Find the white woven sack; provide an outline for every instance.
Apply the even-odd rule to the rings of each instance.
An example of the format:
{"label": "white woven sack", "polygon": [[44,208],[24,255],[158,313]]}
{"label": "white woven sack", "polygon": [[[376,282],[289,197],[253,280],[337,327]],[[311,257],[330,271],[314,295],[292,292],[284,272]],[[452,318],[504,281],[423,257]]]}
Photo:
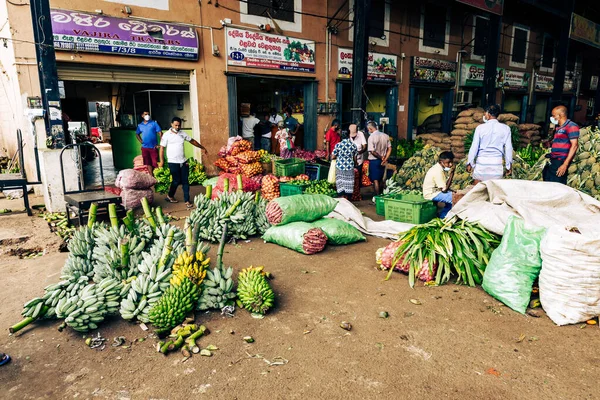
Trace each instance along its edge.
{"label": "white woven sack", "polygon": [[563,227],[550,227],[541,243],[542,268],[539,278],[540,300],[543,308],[552,321],[559,325],[575,324],[600,315],[600,236],[585,236],[578,233],[570,232]]}

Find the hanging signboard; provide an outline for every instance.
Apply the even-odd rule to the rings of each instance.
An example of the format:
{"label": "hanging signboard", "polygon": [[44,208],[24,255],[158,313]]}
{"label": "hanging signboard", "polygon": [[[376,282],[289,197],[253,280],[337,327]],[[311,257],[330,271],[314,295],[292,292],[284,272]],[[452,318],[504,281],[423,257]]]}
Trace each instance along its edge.
{"label": "hanging signboard", "polygon": [[[393,55],[369,52],[368,55],[368,64],[367,79],[372,81],[395,82],[397,73],[397,56]],[[352,75],[353,49],[348,49],[338,48],[338,78],[346,79],[350,79]]]}
{"label": "hanging signboard", "polygon": [[577,89],[578,78],[576,76],[573,71],[565,71],[565,78],[563,90],[565,92],[575,92]]}
{"label": "hanging signboard", "polygon": [[315,42],[306,40],[235,28],[227,27],[226,32],[227,60],[228,65],[303,72],[315,72]]}
{"label": "hanging signboard", "polygon": [[555,77],[537,74],[535,76],[535,90],[541,92],[552,92],[554,88],[554,78]]}
{"label": "hanging signboard", "polygon": [[599,78],[598,76],[591,76],[590,81],[590,90],[597,90],[598,86]]}
{"label": "hanging signboard", "polygon": [[530,74],[525,72],[505,70],[504,72],[503,87],[506,90],[522,91],[527,90],[529,86]]}
{"label": "hanging signboard", "polygon": [[456,80],[457,62],[413,56],[411,67],[411,82],[416,83],[425,83],[451,85],[455,84]]}
{"label": "hanging signboard", "polygon": [[574,13],[573,12],[571,21],[570,38],[597,48],[600,48],[600,25],[581,16]]}
{"label": "hanging signboard", "polygon": [[457,0],[458,2],[466,4],[488,12],[490,12],[499,15],[503,15],[503,8],[504,0]]}
{"label": "hanging signboard", "polygon": [[[469,87],[483,87],[484,78],[485,66],[477,64],[467,63],[463,63],[461,67],[461,73],[460,86]],[[498,88],[502,87],[502,82],[504,74],[504,70],[501,68],[497,68],[497,74],[496,79]]]}
{"label": "hanging signboard", "polygon": [[171,24],[159,23],[130,19],[87,14],[67,10],[51,9],[51,18],[54,46],[57,50],[64,50],[84,52],[105,53],[162,58],[192,60],[198,60],[198,38],[195,28]]}

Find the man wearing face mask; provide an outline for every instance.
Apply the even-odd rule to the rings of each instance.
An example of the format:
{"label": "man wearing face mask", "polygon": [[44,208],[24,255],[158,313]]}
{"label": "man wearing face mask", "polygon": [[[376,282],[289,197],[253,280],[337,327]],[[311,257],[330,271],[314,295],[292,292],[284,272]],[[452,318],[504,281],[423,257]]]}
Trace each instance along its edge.
{"label": "man wearing face mask", "polygon": [[[161,137],[161,129],[159,125],[156,121],[152,120],[148,111],[144,111],[141,115],[143,120],[137,127],[136,134],[136,138],[141,144],[143,162],[148,168],[151,174],[153,173],[153,169],[157,167],[158,153],[157,155],[158,144]],[[158,139],[156,138],[158,133]]]}
{"label": "man wearing face mask", "polygon": [[484,123],[476,128],[468,156],[467,172],[473,172],[473,178],[476,184],[482,181],[497,179],[502,179],[504,170],[503,167],[503,159],[506,169],[507,176],[511,173],[511,169],[513,153],[511,133],[510,127],[498,121],[497,118],[500,113],[500,105],[492,105],[488,106],[483,117]]}
{"label": "man wearing face mask", "polygon": [[425,199],[444,203],[444,207],[441,211],[439,217],[444,219],[452,207],[452,193],[450,189],[454,175],[454,156],[452,152],[446,151],[440,154],[438,161],[438,163],[431,167],[427,173],[424,179],[422,191]]}
{"label": "man wearing face mask", "polygon": [[162,167],[164,164],[164,149],[166,148],[169,169],[172,177],[172,182],[167,196],[166,201],[170,203],[178,203],[174,198],[177,188],[181,183],[184,195],[184,200],[188,209],[194,207],[190,201],[189,188],[189,167],[184,152],[184,142],[187,141],[194,146],[203,150],[204,154],[208,154],[206,148],[185,133],[180,131],[182,120],[177,117],[173,117],[171,125],[171,129],[163,135],[160,144],[159,156],[160,160],[157,166]]}
{"label": "man wearing face mask", "polygon": [[558,182],[567,185],[567,172],[569,165],[574,157],[578,147],[579,130],[579,126],[567,118],[567,108],[564,106],[557,106],[552,111],[550,122],[556,126],[552,144],[551,152],[549,156],[550,160],[550,164],[544,169],[543,177],[544,181],[553,182]]}

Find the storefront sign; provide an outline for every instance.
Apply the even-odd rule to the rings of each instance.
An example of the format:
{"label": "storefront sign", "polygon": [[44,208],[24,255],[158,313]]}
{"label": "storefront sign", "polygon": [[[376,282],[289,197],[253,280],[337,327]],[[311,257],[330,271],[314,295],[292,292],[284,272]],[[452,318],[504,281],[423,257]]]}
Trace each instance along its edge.
{"label": "storefront sign", "polygon": [[564,92],[572,92],[576,91],[577,87],[577,80],[574,73],[571,71],[565,71],[565,79],[563,89]]}
{"label": "storefront sign", "polygon": [[600,25],[581,16],[573,13],[571,23],[570,38],[577,41],[584,43],[597,48],[600,48]]}
{"label": "storefront sign", "polygon": [[418,83],[428,83],[437,84],[454,85],[456,81],[456,74],[457,66],[456,62],[420,57],[414,56],[411,66],[411,82]]}
{"label": "storefront sign", "polygon": [[227,65],[305,72],[315,72],[315,42],[306,40],[234,28],[226,27],[227,55]]}
{"label": "storefront sign", "polygon": [[501,15],[503,14],[503,8],[504,0],[457,0],[458,2],[466,4],[477,8],[482,10],[496,14]]}
{"label": "storefront sign", "polygon": [[51,15],[54,43],[56,50],[62,50],[153,57],[175,59],[198,60],[198,40],[196,30],[191,27],[129,19],[86,14],[72,11],[53,9]]}
{"label": "storefront sign", "polygon": [[554,88],[554,77],[550,76],[536,74],[535,77],[535,90],[541,92],[552,92]]}
{"label": "storefront sign", "polygon": [[[396,80],[397,70],[397,56],[393,55],[377,53],[368,53],[368,64],[367,79],[374,81],[386,81],[393,82]],[[352,75],[353,50],[338,48],[338,78],[343,78],[350,79]]]}
{"label": "storefront sign", "polygon": [[[466,87],[483,87],[485,68],[485,66],[477,64],[467,63],[463,63],[461,69],[461,80],[460,85]],[[497,68],[497,74],[496,79],[498,88],[502,87],[502,83],[504,72],[503,68]]]}
{"label": "storefront sign", "polygon": [[590,90],[597,90],[598,86],[599,77],[597,76],[591,76],[590,83]]}
{"label": "storefront sign", "polygon": [[503,87],[506,90],[527,90],[529,86],[530,74],[525,72],[505,70],[504,72]]}

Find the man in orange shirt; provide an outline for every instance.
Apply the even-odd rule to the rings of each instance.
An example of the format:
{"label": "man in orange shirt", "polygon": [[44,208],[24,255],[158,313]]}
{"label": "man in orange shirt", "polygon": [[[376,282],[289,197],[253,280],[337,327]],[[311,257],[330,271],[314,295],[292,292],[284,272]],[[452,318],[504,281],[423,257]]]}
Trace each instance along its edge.
{"label": "man in orange shirt", "polygon": [[325,151],[326,149],[328,159],[330,159],[336,144],[341,141],[340,130],[340,122],[338,119],[334,119],[330,128],[327,132],[325,136]]}

